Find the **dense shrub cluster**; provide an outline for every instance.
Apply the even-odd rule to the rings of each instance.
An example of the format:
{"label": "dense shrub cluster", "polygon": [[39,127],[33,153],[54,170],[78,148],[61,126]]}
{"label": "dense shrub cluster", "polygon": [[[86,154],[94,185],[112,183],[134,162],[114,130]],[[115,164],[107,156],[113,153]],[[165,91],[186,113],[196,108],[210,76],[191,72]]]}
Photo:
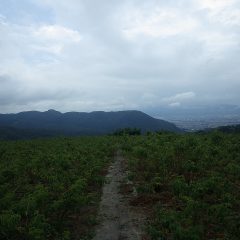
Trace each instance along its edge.
{"label": "dense shrub cluster", "polygon": [[58,138],[54,139],[10,142],[0,142],[0,239],[86,239],[91,237],[91,228],[95,222],[96,208],[92,208],[99,200],[99,195],[104,179],[105,171],[115,150],[121,147],[129,162],[129,177],[135,184],[137,188],[139,203],[148,208],[150,215],[147,230],[152,239],[197,240],[217,239],[234,240],[239,239],[240,233],[240,137],[239,133],[229,134],[218,132],[192,134],[150,133],[146,135],[134,136],[127,131],[119,136],[71,138]]}
{"label": "dense shrub cluster", "polygon": [[135,128],[123,128],[125,129],[120,129],[115,131],[112,135],[117,136],[122,136],[127,135],[131,136],[136,135],[141,135],[141,129]]}
{"label": "dense shrub cluster", "polygon": [[[17,142],[0,142],[0,239],[74,239],[76,235],[83,235],[88,232],[88,225],[94,222],[95,211],[92,216],[88,212],[86,220],[83,212],[97,201],[99,190],[103,182],[103,172],[112,157],[114,150],[114,145],[111,141],[111,137],[84,137],[82,138],[62,138],[46,140],[19,141]],[[82,223],[86,225],[81,226]]]}
{"label": "dense shrub cluster", "polygon": [[125,137],[123,148],[129,160],[129,166],[131,171],[130,176],[136,184],[139,196],[148,198],[149,210],[154,209],[148,227],[148,231],[152,239],[200,240],[201,239],[227,239],[235,240],[239,239],[240,233],[240,134],[226,134],[218,132],[211,133],[178,135],[174,134],[166,133],[151,134],[147,136]]}

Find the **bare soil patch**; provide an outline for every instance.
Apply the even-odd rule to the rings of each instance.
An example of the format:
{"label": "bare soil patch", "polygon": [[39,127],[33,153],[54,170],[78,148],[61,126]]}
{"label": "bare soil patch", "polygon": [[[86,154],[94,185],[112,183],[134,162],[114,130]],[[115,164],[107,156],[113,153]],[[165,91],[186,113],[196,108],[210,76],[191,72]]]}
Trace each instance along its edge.
{"label": "bare soil patch", "polygon": [[114,161],[110,167],[108,173],[106,177],[106,183],[103,188],[103,190],[98,217],[99,224],[96,228],[96,235],[92,240],[123,240],[127,239],[132,240],[139,240],[148,239],[144,235],[144,228],[145,218],[144,209],[140,206],[134,206],[130,204],[136,196],[132,183],[127,180],[126,163],[120,152],[117,152],[114,158]]}

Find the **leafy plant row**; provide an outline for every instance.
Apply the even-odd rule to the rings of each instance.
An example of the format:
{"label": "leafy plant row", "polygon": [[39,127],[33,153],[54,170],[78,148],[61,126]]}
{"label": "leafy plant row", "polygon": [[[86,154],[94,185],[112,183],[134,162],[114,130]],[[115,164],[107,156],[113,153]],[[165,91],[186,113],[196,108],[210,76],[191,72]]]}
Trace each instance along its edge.
{"label": "leafy plant row", "polygon": [[9,142],[0,142],[0,239],[81,239],[92,234],[89,228],[94,223],[96,214],[95,207],[99,198],[100,191],[104,178],[104,171],[109,163],[114,151],[114,140],[110,137],[84,137],[80,138],[61,138],[46,140],[40,140]]}
{"label": "leafy plant row", "polygon": [[129,160],[130,175],[129,176],[136,184],[139,197],[139,204],[143,204],[147,208],[150,215],[147,230],[152,239],[196,240],[207,239],[222,239],[235,240],[239,239],[240,233],[240,134],[226,134],[218,132],[211,133],[178,135],[166,133],[150,134],[146,136],[125,137],[123,144],[124,151]]}

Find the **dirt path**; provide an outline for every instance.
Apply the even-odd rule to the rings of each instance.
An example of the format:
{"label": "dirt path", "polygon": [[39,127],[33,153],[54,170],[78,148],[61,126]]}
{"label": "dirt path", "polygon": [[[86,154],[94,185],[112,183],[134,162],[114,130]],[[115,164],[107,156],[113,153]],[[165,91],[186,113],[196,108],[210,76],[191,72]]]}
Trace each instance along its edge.
{"label": "dirt path", "polygon": [[133,193],[123,194],[119,191],[122,184],[127,184],[131,185],[131,183],[127,182],[127,175],[125,167],[124,160],[119,151],[115,157],[112,165],[110,166],[107,177],[107,181],[103,188],[103,192],[101,200],[99,213],[98,220],[100,224],[96,229],[96,235],[93,240],[122,240],[126,239],[133,240],[138,240],[142,239],[142,231],[144,224],[144,215],[135,207],[129,205],[129,202],[133,196],[134,192]]}

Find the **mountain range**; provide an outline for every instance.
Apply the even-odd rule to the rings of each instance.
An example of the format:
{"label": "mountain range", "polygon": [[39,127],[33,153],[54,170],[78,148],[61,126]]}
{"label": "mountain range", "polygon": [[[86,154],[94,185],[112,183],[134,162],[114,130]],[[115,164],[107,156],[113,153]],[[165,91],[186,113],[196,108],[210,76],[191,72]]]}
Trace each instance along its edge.
{"label": "mountain range", "polygon": [[53,110],[49,110],[44,112],[34,111],[22,112],[15,114],[0,114],[0,139],[26,139],[40,137],[45,137],[61,135],[67,136],[90,135],[99,135],[110,134],[119,129],[128,128],[136,128],[141,129],[142,133],[149,131],[162,131],[181,132],[181,130],[172,123],[162,120],[154,118],[140,111],[131,110],[127,111],[111,112],[96,111],[88,113],[84,112],[71,112],[63,113]]}

